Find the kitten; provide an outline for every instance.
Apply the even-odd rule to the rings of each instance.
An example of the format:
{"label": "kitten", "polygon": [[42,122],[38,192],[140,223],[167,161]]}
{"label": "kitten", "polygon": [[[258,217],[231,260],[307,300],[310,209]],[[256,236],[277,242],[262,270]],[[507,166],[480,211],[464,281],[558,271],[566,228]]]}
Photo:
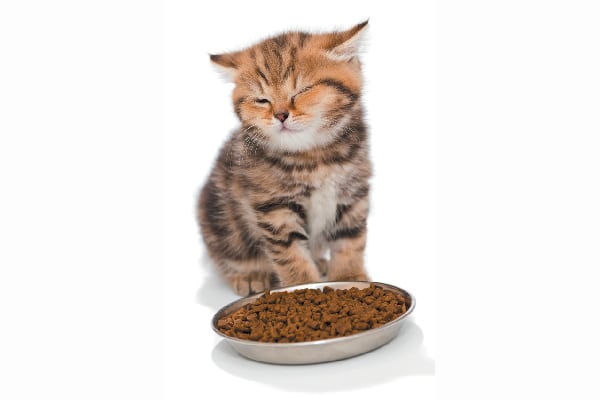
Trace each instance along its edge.
{"label": "kitten", "polygon": [[292,32],[273,37],[240,51],[210,56],[211,61],[234,81],[233,107],[242,125],[224,145],[199,198],[197,213],[201,231],[210,255],[220,272],[236,293],[243,296],[273,287],[320,281],[323,275],[328,280],[369,280],[363,264],[369,203],[369,179],[372,173],[361,101],[362,76],[358,55],[359,43],[367,25],[366,21],[346,31],[323,34]]}

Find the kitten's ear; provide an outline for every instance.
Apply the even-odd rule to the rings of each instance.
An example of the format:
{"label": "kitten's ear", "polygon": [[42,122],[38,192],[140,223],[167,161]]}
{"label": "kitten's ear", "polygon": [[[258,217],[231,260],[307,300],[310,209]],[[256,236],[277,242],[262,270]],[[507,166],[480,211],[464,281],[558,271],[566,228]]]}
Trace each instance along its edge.
{"label": "kitten's ear", "polygon": [[357,56],[361,48],[361,45],[364,40],[368,19],[346,31],[333,33],[329,35],[329,39],[327,45],[327,56],[334,61],[350,61],[353,57]]}
{"label": "kitten's ear", "polygon": [[213,65],[226,81],[233,82],[235,78],[239,65],[240,52],[235,53],[210,54],[210,59]]}

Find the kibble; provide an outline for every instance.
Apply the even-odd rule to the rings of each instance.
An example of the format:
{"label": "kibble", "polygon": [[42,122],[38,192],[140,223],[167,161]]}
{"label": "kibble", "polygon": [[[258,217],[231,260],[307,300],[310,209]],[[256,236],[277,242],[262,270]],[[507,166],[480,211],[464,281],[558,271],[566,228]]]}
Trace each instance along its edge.
{"label": "kibble", "polygon": [[304,342],[351,335],[381,326],[395,319],[406,312],[410,304],[408,299],[399,294],[371,283],[367,288],[334,289],[327,286],[322,289],[301,289],[290,292],[266,292],[254,302],[246,305],[229,315],[216,321],[218,330],[226,335],[237,338],[261,342],[282,343]]}

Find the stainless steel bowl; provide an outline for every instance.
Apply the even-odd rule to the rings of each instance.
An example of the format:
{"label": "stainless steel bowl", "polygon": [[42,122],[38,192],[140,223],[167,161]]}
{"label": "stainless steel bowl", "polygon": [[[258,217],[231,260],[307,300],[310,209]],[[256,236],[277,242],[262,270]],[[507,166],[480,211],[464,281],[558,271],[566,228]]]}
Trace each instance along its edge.
{"label": "stainless steel bowl", "polygon": [[361,289],[368,287],[373,283],[383,288],[400,294],[408,299],[408,309],[405,313],[393,320],[379,327],[348,336],[321,340],[293,343],[266,343],[230,337],[217,330],[217,321],[260,297],[262,293],[246,297],[233,302],[222,308],[215,314],[212,320],[212,327],[215,332],[222,337],[240,354],[248,358],[258,361],[279,364],[302,364],[317,363],[338,360],[365,353],[386,344],[398,335],[403,321],[413,310],[415,306],[415,299],[411,294],[404,290],[388,284],[376,282],[363,282],[340,281],[336,282],[324,282],[292,286],[271,290],[271,292],[290,291],[303,288],[312,289],[322,288],[328,286],[334,289],[348,289],[354,287]]}

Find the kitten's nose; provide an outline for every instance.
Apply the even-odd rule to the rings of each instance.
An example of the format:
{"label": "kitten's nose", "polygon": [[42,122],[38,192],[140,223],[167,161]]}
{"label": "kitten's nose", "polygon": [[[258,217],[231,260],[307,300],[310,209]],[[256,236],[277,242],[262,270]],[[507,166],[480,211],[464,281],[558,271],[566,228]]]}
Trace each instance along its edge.
{"label": "kitten's nose", "polygon": [[283,122],[288,118],[289,114],[289,112],[285,111],[281,111],[283,112],[278,112],[274,113],[275,118],[276,118],[282,122]]}

